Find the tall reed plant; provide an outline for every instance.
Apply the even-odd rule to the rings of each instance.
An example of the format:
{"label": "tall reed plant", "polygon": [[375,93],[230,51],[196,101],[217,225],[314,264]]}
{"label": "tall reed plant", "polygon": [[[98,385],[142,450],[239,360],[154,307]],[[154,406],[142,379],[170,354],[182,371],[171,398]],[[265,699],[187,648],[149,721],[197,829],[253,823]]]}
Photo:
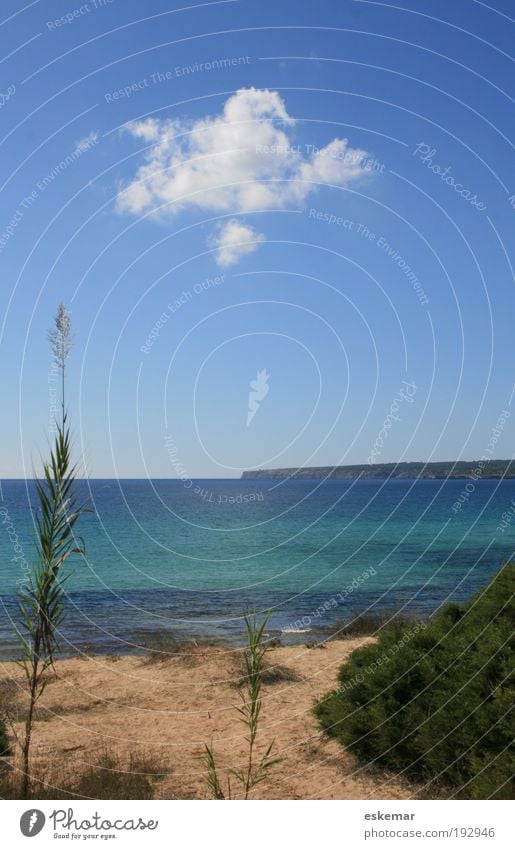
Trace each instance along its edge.
{"label": "tall reed plant", "polygon": [[19,594],[21,624],[17,633],[21,646],[20,664],[24,671],[28,695],[28,705],[23,738],[21,742],[22,760],[22,798],[29,798],[31,789],[31,748],[36,706],[44,691],[49,679],[49,672],[59,647],[59,632],[63,617],[63,568],[70,555],[75,554],[85,557],[85,548],[82,539],[75,536],[75,525],[86,508],[78,503],[75,486],[77,470],[71,459],[71,437],[65,405],[65,366],[71,347],[71,321],[66,308],[61,304],[56,315],[54,327],[49,335],[55,364],[61,373],[61,422],[56,424],[56,432],[49,459],[43,462],[43,476],[36,481],[37,506],[35,515],[36,531],[36,556],[31,570]]}
{"label": "tall reed plant", "polygon": [[244,683],[239,689],[241,704],[234,707],[246,729],[247,754],[244,766],[238,769],[230,768],[227,779],[227,786],[225,792],[222,786],[213,748],[205,744],[204,759],[207,771],[206,780],[212,799],[232,799],[231,777],[235,778],[241,791],[235,795],[247,800],[255,787],[265,779],[269,769],[282,760],[272,756],[274,741],[269,744],[261,756],[256,755],[256,749],[262,705],[261,694],[265,655],[268,647],[263,639],[265,628],[269,618],[269,613],[259,625],[255,614],[245,616],[245,621],[247,636],[247,646],[244,653],[245,671]]}

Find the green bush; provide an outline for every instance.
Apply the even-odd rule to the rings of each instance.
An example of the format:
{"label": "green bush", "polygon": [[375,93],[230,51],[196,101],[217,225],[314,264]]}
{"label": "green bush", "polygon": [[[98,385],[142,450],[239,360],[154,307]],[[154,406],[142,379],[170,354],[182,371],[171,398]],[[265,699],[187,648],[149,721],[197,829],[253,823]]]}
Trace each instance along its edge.
{"label": "green bush", "polygon": [[513,791],[510,781],[514,775],[513,722],[509,707],[513,705],[512,657],[509,645],[513,638],[515,575],[515,564],[509,564],[497,574],[489,585],[464,606],[449,604],[428,623],[415,623],[408,627],[394,623],[382,630],[377,641],[355,651],[339,673],[340,688],[318,702],[315,711],[323,728],[347,747],[364,763],[388,768],[422,781],[445,787],[445,792],[460,798],[509,798]]}

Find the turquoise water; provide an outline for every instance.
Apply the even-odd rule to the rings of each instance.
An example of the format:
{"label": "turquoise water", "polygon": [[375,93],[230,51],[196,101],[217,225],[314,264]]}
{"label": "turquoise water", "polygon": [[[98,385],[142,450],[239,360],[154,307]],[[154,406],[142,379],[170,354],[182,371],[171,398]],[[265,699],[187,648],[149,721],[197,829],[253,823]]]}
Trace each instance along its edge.
{"label": "turquoise water", "polygon": [[[246,480],[167,481],[93,480],[79,485],[93,512],[82,519],[80,531],[86,542],[89,563],[69,560],[70,579],[66,582],[67,606],[62,645],[92,651],[130,651],[140,644],[142,633],[165,629],[181,635],[237,640],[242,635],[241,615],[246,609],[271,610],[270,631],[288,641],[303,639],[362,611],[400,608],[430,616],[445,600],[464,600],[472,594],[512,555],[515,542],[515,523],[502,532],[498,526],[515,496],[515,481],[476,481],[457,514],[451,509],[467,485],[466,481],[278,481]],[[16,588],[34,551],[31,506],[35,501],[32,482],[4,481],[0,501],[0,589],[3,608],[0,626],[2,653],[9,654],[13,650],[12,621],[15,616]]]}

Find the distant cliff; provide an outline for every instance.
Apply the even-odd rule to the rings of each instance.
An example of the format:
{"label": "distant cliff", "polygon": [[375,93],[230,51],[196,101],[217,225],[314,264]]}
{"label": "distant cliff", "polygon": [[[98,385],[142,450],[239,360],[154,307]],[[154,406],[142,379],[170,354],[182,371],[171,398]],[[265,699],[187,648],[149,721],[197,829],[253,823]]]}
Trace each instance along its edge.
{"label": "distant cliff", "polygon": [[515,479],[515,460],[479,460],[471,462],[464,461],[454,462],[435,462],[431,463],[413,462],[354,465],[330,467],[314,467],[249,470],[242,473],[242,479],[251,479],[260,478],[279,479],[288,478],[317,479],[329,477],[339,479],[383,479],[387,478],[398,479],[414,479],[418,478],[431,479],[479,479],[507,477]]}

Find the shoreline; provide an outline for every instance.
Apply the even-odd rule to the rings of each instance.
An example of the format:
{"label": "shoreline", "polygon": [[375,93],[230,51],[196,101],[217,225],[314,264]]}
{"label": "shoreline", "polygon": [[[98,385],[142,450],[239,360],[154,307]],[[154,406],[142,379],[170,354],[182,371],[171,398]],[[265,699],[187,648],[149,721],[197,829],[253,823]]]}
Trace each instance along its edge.
{"label": "shoreline", "polygon": [[[100,644],[94,645],[85,638],[61,639],[69,644],[67,648],[62,647],[55,654],[56,660],[63,661],[77,658],[128,657],[136,659],[144,658],[154,653],[175,654],[190,649],[196,652],[214,650],[230,652],[238,652],[246,647],[246,635],[240,627],[236,633],[216,635],[213,631],[202,634],[194,631],[167,629],[141,629],[132,633],[131,640]],[[271,649],[283,649],[323,647],[333,641],[343,642],[355,638],[373,638],[386,623],[395,621],[407,627],[419,621],[429,621],[430,616],[421,612],[390,610],[378,612],[364,612],[344,618],[336,618],[331,622],[327,621],[323,624],[296,628],[289,625],[285,629],[271,628],[265,633],[264,642]],[[13,641],[11,649],[0,649],[0,665],[15,662],[19,654],[19,645]]]}

